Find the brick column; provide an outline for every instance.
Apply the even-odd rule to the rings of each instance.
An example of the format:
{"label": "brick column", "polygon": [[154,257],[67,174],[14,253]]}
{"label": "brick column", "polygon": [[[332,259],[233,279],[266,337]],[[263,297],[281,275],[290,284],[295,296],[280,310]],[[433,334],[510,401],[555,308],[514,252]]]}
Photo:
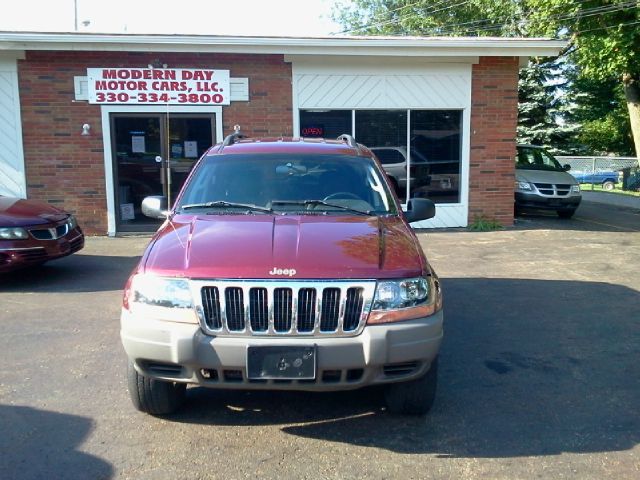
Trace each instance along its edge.
{"label": "brick column", "polygon": [[517,114],[518,98],[518,79],[519,59],[515,57],[481,57],[478,64],[473,65],[470,156],[469,223],[473,222],[476,217],[484,217],[495,220],[506,226],[513,224],[515,167]]}

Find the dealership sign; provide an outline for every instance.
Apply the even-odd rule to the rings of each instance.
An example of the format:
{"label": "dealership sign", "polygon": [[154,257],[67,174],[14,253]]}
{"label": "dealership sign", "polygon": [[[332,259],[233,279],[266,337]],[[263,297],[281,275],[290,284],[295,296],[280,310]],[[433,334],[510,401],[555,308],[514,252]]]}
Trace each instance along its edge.
{"label": "dealership sign", "polygon": [[173,104],[206,105],[230,105],[230,79],[228,70],[181,69],[162,68],[87,68],[89,102],[99,104]]}

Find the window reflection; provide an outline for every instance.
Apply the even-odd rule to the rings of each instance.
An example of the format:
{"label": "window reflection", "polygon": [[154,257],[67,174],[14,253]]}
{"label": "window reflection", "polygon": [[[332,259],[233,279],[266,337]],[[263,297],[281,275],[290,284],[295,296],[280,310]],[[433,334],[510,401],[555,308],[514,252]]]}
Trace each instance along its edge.
{"label": "window reflection", "polygon": [[370,110],[372,111],[355,111],[355,133],[357,141],[369,147],[379,158],[399,198],[405,201],[407,186],[406,148],[402,147],[406,145],[407,135],[407,111]]}
{"label": "window reflection", "polygon": [[428,111],[411,111],[411,146],[412,164],[414,160],[419,164],[426,164],[428,168],[424,170],[418,170],[416,174],[416,181],[411,182],[411,197],[424,197],[432,199],[436,203],[460,203],[460,187],[459,183],[461,167],[461,110],[430,110]]}
{"label": "window reflection", "polygon": [[[412,197],[420,197],[429,198],[436,203],[457,203],[461,202],[460,193],[462,110],[410,110],[408,119],[406,110],[355,110],[355,125],[352,125],[352,110],[308,110],[300,112],[301,135],[330,138],[335,138],[341,134],[354,131],[357,141],[368,147],[376,154],[388,176],[397,195],[403,202]],[[407,159],[410,153],[409,173],[407,171]],[[406,144],[409,132],[410,144]]]}

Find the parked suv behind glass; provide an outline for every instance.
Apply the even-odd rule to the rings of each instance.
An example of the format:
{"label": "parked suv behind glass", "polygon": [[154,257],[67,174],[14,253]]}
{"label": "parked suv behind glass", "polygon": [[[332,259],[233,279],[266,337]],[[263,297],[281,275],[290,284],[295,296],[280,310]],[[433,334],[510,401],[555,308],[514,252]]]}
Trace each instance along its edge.
{"label": "parked suv behind glass", "polygon": [[444,331],[440,283],[408,223],[433,217],[436,209],[432,201],[420,198],[408,200],[408,211],[404,214],[372,152],[345,135],[338,140],[296,139],[249,140],[236,133],[210,149],[196,165],[169,212],[164,197],[148,197],[141,206],[146,215],[166,219],[150,243],[125,287],[121,320],[121,338],[129,359],[128,388],[137,409],[155,415],[170,414],[183,404],[186,384],[225,389],[307,390],[314,391],[348,390],[374,385],[384,386],[388,408],[395,413],[426,414],[434,401],[437,379],[437,356]]}
{"label": "parked suv behind glass", "polygon": [[571,167],[567,165],[561,166],[555,158],[541,147],[532,145],[518,145],[516,158],[515,209],[516,214],[526,209],[554,210],[560,218],[572,218],[581,201],[580,187],[577,180],[567,172]]}

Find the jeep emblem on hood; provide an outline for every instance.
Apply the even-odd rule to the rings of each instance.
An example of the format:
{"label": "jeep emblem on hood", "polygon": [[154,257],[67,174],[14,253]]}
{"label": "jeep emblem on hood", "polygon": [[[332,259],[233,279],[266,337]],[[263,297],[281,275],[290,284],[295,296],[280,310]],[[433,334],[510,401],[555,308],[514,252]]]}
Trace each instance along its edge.
{"label": "jeep emblem on hood", "polygon": [[283,269],[275,267],[270,271],[269,270],[269,275],[283,275],[291,277],[296,275],[297,271],[294,269]]}

